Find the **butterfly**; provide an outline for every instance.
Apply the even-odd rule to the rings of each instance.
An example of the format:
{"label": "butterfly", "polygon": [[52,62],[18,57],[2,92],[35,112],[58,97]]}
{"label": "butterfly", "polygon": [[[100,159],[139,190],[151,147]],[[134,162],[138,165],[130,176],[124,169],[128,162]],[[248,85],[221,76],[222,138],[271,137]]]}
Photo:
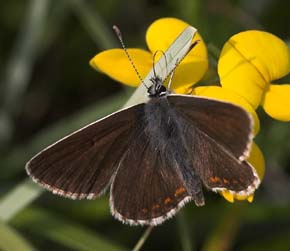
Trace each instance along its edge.
{"label": "butterfly", "polygon": [[198,206],[204,205],[203,185],[210,190],[217,192],[226,190],[233,194],[243,196],[252,194],[258,186],[260,181],[256,171],[246,160],[249,154],[253,135],[253,124],[251,116],[241,107],[225,102],[199,96],[171,94],[164,85],[164,81],[172,70],[192,48],[192,38],[196,31],[193,27],[189,27],[180,35],[164,55],[171,59],[169,64],[164,65],[164,58],[159,61],[144,81],[151,84],[147,89],[148,97],[147,101],[125,108],[88,125],[49,146],[32,158],[26,165],[27,172],[34,181],[56,194],[74,199],[93,199],[101,195],[109,188],[110,192],[110,209],[113,216],[124,223],[132,225],[157,225],[176,214],[178,210],[188,202],[193,201]]}

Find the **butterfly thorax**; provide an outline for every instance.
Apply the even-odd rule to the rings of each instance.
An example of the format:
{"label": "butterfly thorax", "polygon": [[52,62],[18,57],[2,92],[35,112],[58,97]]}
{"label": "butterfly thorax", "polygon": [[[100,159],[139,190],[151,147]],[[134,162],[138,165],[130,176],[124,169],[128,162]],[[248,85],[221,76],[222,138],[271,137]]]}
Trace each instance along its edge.
{"label": "butterfly thorax", "polygon": [[164,86],[162,81],[160,77],[156,76],[150,79],[153,84],[148,88],[148,93],[149,97],[153,98],[154,97],[159,97],[163,96],[167,94],[167,90],[165,86]]}
{"label": "butterfly thorax", "polygon": [[171,158],[179,158],[180,156],[176,157],[174,149],[178,148],[180,149],[184,149],[183,153],[187,156],[191,156],[187,149],[186,142],[183,131],[183,118],[177,112],[169,103],[166,95],[162,95],[164,96],[151,98],[145,107],[145,113],[144,120],[145,132],[148,138],[152,149],[157,150]]}

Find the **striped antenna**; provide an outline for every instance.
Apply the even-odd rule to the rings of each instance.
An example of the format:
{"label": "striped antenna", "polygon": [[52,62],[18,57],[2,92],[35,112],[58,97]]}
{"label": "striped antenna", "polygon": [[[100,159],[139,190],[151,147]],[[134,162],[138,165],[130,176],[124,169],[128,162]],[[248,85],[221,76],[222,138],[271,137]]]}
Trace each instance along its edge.
{"label": "striped antenna", "polygon": [[120,41],[122,47],[129,61],[137,75],[142,84],[148,89],[150,88],[144,83],[144,82],[135,65],[123,41],[122,35],[120,29],[115,25],[114,24],[113,29],[115,32],[119,41]]}
{"label": "striped antenna", "polygon": [[181,59],[177,59],[176,62],[175,66],[170,73],[169,72],[170,78],[168,83],[168,87],[169,91],[171,88],[172,80],[173,80],[174,72],[177,67],[189,52],[201,41],[199,40],[197,40],[193,42],[189,47],[187,51],[183,56]]}

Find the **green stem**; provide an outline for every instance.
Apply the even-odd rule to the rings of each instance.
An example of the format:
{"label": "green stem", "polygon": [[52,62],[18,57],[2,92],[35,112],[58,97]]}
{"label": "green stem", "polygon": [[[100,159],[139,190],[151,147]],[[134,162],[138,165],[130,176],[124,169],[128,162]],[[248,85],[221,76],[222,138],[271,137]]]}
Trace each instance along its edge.
{"label": "green stem", "polygon": [[190,238],[189,227],[187,222],[186,217],[183,211],[180,211],[176,217],[177,219],[178,226],[178,230],[181,242],[182,250],[185,251],[191,251],[193,250],[192,239]]}
{"label": "green stem", "polygon": [[145,231],[134,247],[132,250],[133,251],[139,251],[142,247],[146,240],[147,240],[153,229],[153,226],[149,226]]}
{"label": "green stem", "polygon": [[236,202],[235,204],[231,204],[228,208],[226,208],[223,214],[219,217],[217,223],[206,241],[202,251],[226,251],[231,250],[234,240],[238,232],[240,225],[241,214],[243,210],[243,204]]}

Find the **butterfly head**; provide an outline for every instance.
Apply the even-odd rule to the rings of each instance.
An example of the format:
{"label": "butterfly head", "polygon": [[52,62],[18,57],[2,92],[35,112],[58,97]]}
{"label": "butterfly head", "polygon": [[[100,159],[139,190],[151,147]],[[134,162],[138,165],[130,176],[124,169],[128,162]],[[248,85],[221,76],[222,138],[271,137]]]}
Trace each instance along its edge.
{"label": "butterfly head", "polygon": [[167,94],[167,90],[165,86],[164,86],[162,81],[160,77],[158,76],[153,76],[155,77],[151,78],[151,82],[153,83],[148,89],[148,93],[149,97],[159,97],[163,96]]}

